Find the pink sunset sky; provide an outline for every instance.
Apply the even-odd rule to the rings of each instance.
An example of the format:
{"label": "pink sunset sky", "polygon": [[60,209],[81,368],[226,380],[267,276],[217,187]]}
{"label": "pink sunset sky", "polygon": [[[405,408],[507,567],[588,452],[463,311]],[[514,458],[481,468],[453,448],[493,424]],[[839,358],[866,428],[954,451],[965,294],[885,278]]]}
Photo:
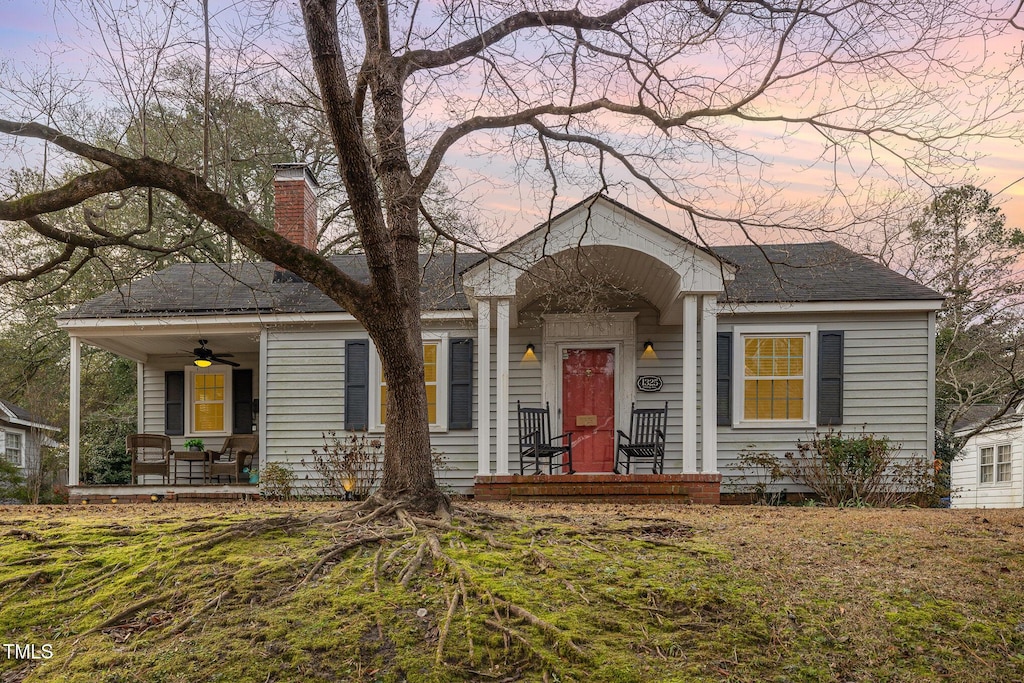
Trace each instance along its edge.
{"label": "pink sunset sky", "polygon": [[[45,68],[52,59],[65,73],[87,76],[85,50],[75,46],[95,46],[96,39],[66,16],[67,7],[44,0],[0,0],[0,65],[7,69]],[[473,142],[452,149],[445,160],[452,169],[451,189],[465,188],[463,196],[475,196],[473,203],[484,226],[501,227],[505,233],[520,233],[539,223],[548,213],[546,188],[523,182],[510,160],[497,153],[484,155],[470,153],[475,146]],[[942,179],[948,185],[971,182],[993,192],[1012,226],[1024,228],[1024,147],[1020,142],[1005,138],[971,141],[966,151],[977,158],[976,163],[965,164]],[[783,199],[796,203],[822,197],[833,169],[818,158],[822,151],[821,140],[804,134],[787,136],[784,148],[772,147],[768,169],[774,175],[773,180],[783,186]],[[685,234],[692,232],[685,216],[677,209],[667,208],[638,187],[621,184],[610,192],[616,199]],[[1007,55],[1020,52],[1024,31],[1012,32],[985,45],[960,45],[962,50],[987,49],[990,53]],[[556,210],[564,208],[595,189],[562,185]],[[11,168],[20,165],[21,159],[0,159],[0,166]],[[705,235],[712,242],[734,241],[728,236]],[[1020,83],[1006,83],[1008,89],[1024,95]],[[1006,124],[1024,131],[1024,120]],[[766,235],[766,241],[777,241],[787,237]]]}

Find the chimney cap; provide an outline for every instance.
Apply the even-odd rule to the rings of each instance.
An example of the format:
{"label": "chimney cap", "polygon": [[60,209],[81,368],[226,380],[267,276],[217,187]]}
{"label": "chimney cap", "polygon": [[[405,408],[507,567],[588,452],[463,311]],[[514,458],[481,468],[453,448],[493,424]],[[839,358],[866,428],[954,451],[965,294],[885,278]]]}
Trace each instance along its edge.
{"label": "chimney cap", "polygon": [[310,185],[312,189],[316,189],[320,187],[319,183],[306,163],[296,162],[289,163],[275,163],[271,165],[275,172],[274,181],[306,180]]}

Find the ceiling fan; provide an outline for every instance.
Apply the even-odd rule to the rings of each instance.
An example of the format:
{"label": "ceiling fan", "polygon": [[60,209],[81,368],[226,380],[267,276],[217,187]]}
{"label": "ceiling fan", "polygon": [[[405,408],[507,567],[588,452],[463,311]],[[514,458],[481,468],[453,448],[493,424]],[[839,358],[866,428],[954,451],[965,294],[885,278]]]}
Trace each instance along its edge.
{"label": "ceiling fan", "polygon": [[195,357],[194,364],[199,367],[205,368],[214,363],[224,364],[233,367],[240,367],[239,363],[224,359],[233,356],[233,354],[216,354],[205,345],[209,342],[205,339],[198,339],[200,346],[192,351]]}

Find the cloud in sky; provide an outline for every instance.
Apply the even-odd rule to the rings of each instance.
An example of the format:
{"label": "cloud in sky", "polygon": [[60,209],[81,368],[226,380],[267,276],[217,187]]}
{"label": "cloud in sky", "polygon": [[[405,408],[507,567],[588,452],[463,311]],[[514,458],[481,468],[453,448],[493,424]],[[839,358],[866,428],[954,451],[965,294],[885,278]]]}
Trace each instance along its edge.
{"label": "cloud in sky", "polygon": [[[787,200],[795,204],[815,202],[833,191],[827,146],[820,135],[802,129],[771,125],[737,125],[734,132],[743,137],[743,146],[761,151],[770,163],[760,169],[753,166],[740,167],[731,182],[698,190],[724,212],[748,207],[757,201],[771,207]],[[484,155],[477,135],[449,153],[454,184],[464,186],[468,195],[478,197],[473,204],[507,232],[523,232],[544,219],[549,207],[543,172],[524,179],[509,146],[492,148]],[[0,58],[17,64],[38,62],[48,46],[71,43],[87,46],[97,36],[76,30],[75,23],[48,3],[0,0]],[[1011,224],[1024,226],[1024,182],[1016,182],[1024,173],[1024,147],[1007,140],[980,140],[966,143],[964,152],[978,160],[952,170],[946,177],[948,184],[971,181],[993,192],[1009,187],[1000,197]],[[686,215],[666,206],[638,184],[618,175],[608,193],[684,233],[691,230]],[[855,180],[846,191],[857,194],[858,202],[868,190],[885,192],[880,176],[871,167],[867,150],[856,150],[849,159],[840,159],[844,175]],[[978,39],[955,46],[961,54],[1008,53],[1019,49],[1024,32],[991,43]],[[449,99],[438,98],[417,113],[424,115],[424,126],[443,127],[465,113],[450,110]],[[597,185],[563,181],[557,211],[593,191]],[[746,190],[744,173],[765,173],[780,195],[760,195]],[[791,102],[778,101],[779,107],[804,103],[806,97],[818,97],[833,89],[824,83],[805,82]],[[696,153],[694,160],[681,159],[675,168],[682,178],[708,159]],[[717,53],[704,75],[727,68],[727,60]],[[885,74],[879,74],[876,81],[849,85],[878,90],[885,88]],[[228,8],[244,9],[247,4],[213,1],[215,13]],[[463,81],[461,94],[468,102],[474,98],[474,81]],[[538,92],[559,89],[558,83],[537,83]],[[856,181],[857,172],[863,174],[863,181]],[[741,61],[746,55],[738,54],[732,57]],[[962,95],[968,99],[972,94],[968,89]]]}

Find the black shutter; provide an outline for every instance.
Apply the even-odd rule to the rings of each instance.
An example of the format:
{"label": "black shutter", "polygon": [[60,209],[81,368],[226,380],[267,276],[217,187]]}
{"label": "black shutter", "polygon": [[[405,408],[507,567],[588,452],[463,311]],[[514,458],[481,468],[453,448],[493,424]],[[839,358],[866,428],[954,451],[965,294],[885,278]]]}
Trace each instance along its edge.
{"label": "black shutter", "polygon": [[345,412],[345,429],[349,431],[363,431],[368,429],[369,385],[369,345],[368,340],[348,340],[345,345],[345,392],[344,396]]}
{"label": "black shutter", "polygon": [[253,393],[252,389],[253,379],[253,371],[249,369],[234,369],[232,373],[233,434],[250,434],[254,431],[252,427],[253,419]]}
{"label": "black shutter", "polygon": [[843,424],[843,379],[844,331],[820,331],[818,342],[817,414],[817,424],[823,426],[837,426]]}
{"label": "black shutter", "polygon": [[184,435],[185,388],[185,371],[166,371],[165,376],[165,435]]}
{"label": "black shutter", "polygon": [[450,429],[472,429],[472,390],[473,368],[473,340],[466,338],[451,339],[449,350],[449,413],[448,417]]}
{"label": "black shutter", "polygon": [[732,384],[731,380],[732,368],[732,332],[717,332],[717,426],[731,426],[732,422],[731,410],[732,404]]}

